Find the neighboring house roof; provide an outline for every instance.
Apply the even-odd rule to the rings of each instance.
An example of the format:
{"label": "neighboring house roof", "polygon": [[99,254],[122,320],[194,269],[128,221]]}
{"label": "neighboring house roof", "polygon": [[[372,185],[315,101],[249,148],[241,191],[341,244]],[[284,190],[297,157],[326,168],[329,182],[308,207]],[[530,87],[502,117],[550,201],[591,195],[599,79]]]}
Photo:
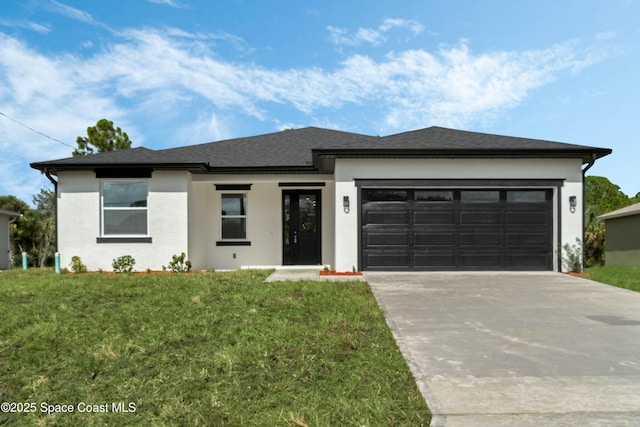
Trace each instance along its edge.
{"label": "neighboring house roof", "polygon": [[20,213],[8,210],[2,209],[0,209],[0,215],[2,215],[12,217],[20,217],[21,215]]}
{"label": "neighboring house roof", "polygon": [[612,219],[614,218],[623,217],[640,214],[640,202],[632,205],[616,210],[600,216],[598,218],[602,220]]}
{"label": "neighboring house roof", "polygon": [[610,149],[592,147],[540,140],[496,135],[433,127],[381,137],[310,127],[262,135],[162,150],[151,150],[143,147],[126,150],[41,162],[31,163],[33,168],[55,174],[60,170],[87,170],[118,167],[145,167],[159,169],[186,169],[199,173],[275,171],[327,172],[333,170],[333,160],[337,157],[492,157],[555,157],[580,158],[586,163],[611,153]]}

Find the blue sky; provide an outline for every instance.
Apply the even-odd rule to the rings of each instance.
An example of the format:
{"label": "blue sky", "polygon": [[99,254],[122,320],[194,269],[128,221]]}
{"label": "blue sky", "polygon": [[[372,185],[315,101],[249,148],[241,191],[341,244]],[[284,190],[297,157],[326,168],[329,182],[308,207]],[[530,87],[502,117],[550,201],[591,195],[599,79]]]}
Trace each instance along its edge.
{"label": "blue sky", "polygon": [[434,125],[476,131],[612,148],[615,153],[596,163],[589,174],[606,176],[630,196],[640,192],[638,167],[640,108],[640,2],[620,0],[453,1],[437,0],[352,1],[316,0],[294,1],[206,0],[3,0],[0,22],[0,195],[13,194],[28,202],[42,188],[52,188],[47,179],[28,167],[29,162],[69,157],[78,137],[101,118],[108,118],[127,132],[135,145],[158,149],[272,132],[294,127],[316,126],[374,135],[385,135]]}

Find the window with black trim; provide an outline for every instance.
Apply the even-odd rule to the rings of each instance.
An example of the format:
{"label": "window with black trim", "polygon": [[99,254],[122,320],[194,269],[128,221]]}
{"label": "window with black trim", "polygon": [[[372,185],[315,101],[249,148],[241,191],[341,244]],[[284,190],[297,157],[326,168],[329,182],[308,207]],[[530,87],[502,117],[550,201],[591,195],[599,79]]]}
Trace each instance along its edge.
{"label": "window with black trim", "polygon": [[221,236],[222,240],[246,240],[247,201],[247,197],[246,193],[221,194]]}
{"label": "window with black trim", "polygon": [[101,205],[102,221],[102,236],[144,236],[148,235],[148,209],[147,205],[148,191],[148,183],[145,181],[129,181],[120,180],[116,181],[104,181],[102,184]]}
{"label": "window with black trim", "polygon": [[454,200],[454,192],[451,190],[415,190],[414,193],[414,200],[418,201],[437,202],[450,202]]}
{"label": "window with black trim", "polygon": [[507,203],[546,203],[547,190],[511,190],[507,192]]}
{"label": "window with black trim", "polygon": [[462,203],[500,203],[500,190],[462,190],[460,193],[460,199]]}

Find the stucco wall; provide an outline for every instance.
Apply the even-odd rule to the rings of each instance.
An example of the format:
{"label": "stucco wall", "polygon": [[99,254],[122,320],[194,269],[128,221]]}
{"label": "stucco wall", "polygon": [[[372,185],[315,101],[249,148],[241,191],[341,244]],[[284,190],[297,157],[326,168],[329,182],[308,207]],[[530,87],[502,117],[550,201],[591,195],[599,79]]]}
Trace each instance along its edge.
{"label": "stucco wall", "polygon": [[606,250],[605,259],[606,266],[615,266],[640,267],[640,215],[629,216],[607,219],[605,222],[605,246]]}
{"label": "stucco wall", "polygon": [[135,269],[139,271],[150,269],[159,269],[170,261],[173,255],[188,251],[188,194],[190,174],[182,171],[156,171],[148,180],[148,234],[152,239],[152,243],[96,243],[101,232],[100,197],[100,186],[102,181],[109,181],[113,179],[96,179],[94,172],[59,172],[58,205],[59,249],[62,267],[69,267],[72,257],[78,255],[89,270],[112,270],[112,260],[123,255],[131,255],[136,261]]}
{"label": "stucco wall", "polygon": [[[334,233],[333,214],[334,186],[330,176],[304,175],[194,175],[191,185],[190,202],[190,256],[195,268],[235,269],[246,267],[282,266],[282,190],[305,189],[316,189],[321,191],[322,227],[322,264],[333,264]],[[221,240],[221,195],[227,193],[247,193],[247,240],[251,242],[251,246],[217,246],[216,242]],[[280,187],[278,182],[325,182],[325,187]],[[251,184],[251,190],[216,190],[215,184]]]}
{"label": "stucco wall", "polygon": [[[336,269],[347,271],[358,264],[358,219],[359,211],[357,190],[354,179],[541,179],[564,179],[564,185],[560,189],[559,199],[554,193],[554,238],[561,246],[567,243],[574,244],[576,239],[582,237],[582,180],[581,161],[577,159],[337,159],[335,166],[335,204],[342,207],[343,196],[349,196],[351,206],[350,213],[345,213],[341,208],[337,209],[335,215],[336,238],[335,247]],[[577,207],[574,213],[569,210],[569,196],[577,196]],[[554,256],[554,270],[558,269],[557,256]],[[557,220],[559,213],[561,218],[561,226]]]}

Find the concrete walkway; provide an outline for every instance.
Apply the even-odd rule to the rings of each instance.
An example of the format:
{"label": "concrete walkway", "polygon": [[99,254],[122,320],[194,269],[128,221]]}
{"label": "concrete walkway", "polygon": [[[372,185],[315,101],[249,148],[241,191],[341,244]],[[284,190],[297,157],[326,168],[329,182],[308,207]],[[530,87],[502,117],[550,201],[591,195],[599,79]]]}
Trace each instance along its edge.
{"label": "concrete walkway", "polygon": [[432,427],[525,426],[640,426],[640,294],[557,273],[364,273],[383,309],[399,345],[433,414]]}
{"label": "concrete walkway", "polygon": [[320,269],[308,268],[278,268],[277,270],[264,280],[268,282],[294,280],[316,280],[320,281],[324,280],[337,281],[365,281],[364,276],[319,276]]}

